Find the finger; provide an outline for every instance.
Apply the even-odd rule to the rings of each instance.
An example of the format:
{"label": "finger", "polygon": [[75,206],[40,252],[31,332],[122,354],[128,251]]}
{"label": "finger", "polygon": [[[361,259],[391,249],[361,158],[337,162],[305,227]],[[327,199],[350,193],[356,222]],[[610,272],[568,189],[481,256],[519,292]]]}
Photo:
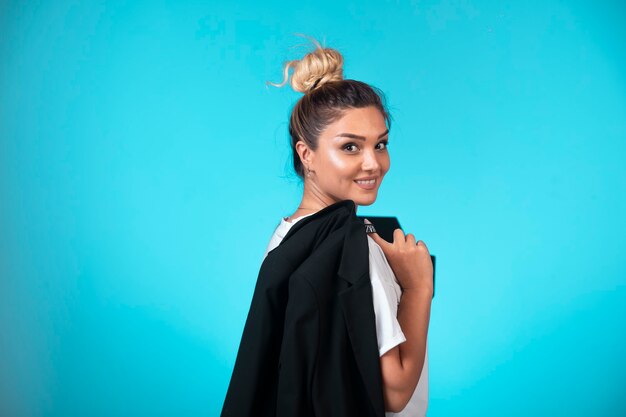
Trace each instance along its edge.
{"label": "finger", "polygon": [[[370,232],[368,233],[377,244],[382,247],[385,247],[385,245],[389,245],[389,242],[388,242],[378,235],[378,233],[374,231],[375,232]],[[372,224],[368,219],[364,219],[364,222],[368,224]]]}
{"label": "finger", "polygon": [[406,235],[406,240],[407,244],[413,245],[413,246],[417,245],[415,236],[411,233],[410,233]]}
{"label": "finger", "polygon": [[405,236],[401,228],[395,228],[393,234],[393,242],[394,244],[397,242],[402,244],[406,242]]}

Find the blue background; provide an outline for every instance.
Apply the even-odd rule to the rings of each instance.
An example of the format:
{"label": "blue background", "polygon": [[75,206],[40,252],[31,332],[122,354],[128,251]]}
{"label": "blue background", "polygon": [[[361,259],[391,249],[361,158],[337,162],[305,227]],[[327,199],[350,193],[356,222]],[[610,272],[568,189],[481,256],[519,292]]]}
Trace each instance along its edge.
{"label": "blue background", "polygon": [[287,88],[266,87],[265,81],[281,82],[283,61],[299,58],[313,46],[294,32],[308,34],[345,55],[345,77],[365,81],[385,91],[394,120],[390,137],[391,168],[373,206],[359,208],[359,215],[394,215],[437,256],[437,294],[433,302],[429,336],[430,416],[619,416],[626,414],[626,163],[626,9],[622,2],[547,1],[543,2],[449,1],[182,2],[178,1],[72,2],[11,1],[0,4],[0,416],[218,416],[226,391],[264,250],[280,217],[294,212],[303,191],[291,168],[287,128],[289,112],[300,95]]}

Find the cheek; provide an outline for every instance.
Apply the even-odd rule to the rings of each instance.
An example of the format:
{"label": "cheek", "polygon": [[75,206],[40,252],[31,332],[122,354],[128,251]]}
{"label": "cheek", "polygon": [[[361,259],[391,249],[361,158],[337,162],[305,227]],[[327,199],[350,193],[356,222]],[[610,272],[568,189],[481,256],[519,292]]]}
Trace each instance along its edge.
{"label": "cheek", "polygon": [[340,151],[332,151],[328,153],[328,166],[338,174],[342,174],[347,175],[351,174],[352,170],[352,165],[354,164],[347,155],[343,155]]}
{"label": "cheek", "polygon": [[381,154],[381,158],[378,158],[378,162],[380,165],[382,175],[385,175],[388,170],[389,170],[390,166],[390,157],[388,153],[384,153],[386,154]]}

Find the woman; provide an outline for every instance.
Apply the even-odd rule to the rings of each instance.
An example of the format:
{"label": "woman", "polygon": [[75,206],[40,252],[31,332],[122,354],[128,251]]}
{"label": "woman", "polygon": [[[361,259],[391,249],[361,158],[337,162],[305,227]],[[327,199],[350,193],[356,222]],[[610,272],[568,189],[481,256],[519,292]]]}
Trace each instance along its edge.
{"label": "woman", "polygon": [[[379,92],[374,88],[362,82],[342,79],[343,58],[337,50],[323,47],[313,39],[317,48],[299,60],[287,62],[284,70],[285,78],[281,84],[268,83],[279,87],[286,83],[289,68],[293,66],[291,87],[305,94],[296,104],[291,115],[289,128],[295,172],[304,180],[304,190],[301,203],[291,216],[281,218],[266,250],[266,255],[279,244],[294,223],[338,201],[350,199],[358,205],[370,205],[375,202],[380,185],[390,166],[390,157],[388,152],[389,116]],[[367,236],[370,249],[370,270],[386,412],[386,416],[424,416],[428,405],[427,352],[426,345],[433,286],[433,269],[430,255],[426,246],[422,241],[417,242],[412,234],[405,235],[400,228],[393,233],[394,243],[389,243],[374,233]]]}

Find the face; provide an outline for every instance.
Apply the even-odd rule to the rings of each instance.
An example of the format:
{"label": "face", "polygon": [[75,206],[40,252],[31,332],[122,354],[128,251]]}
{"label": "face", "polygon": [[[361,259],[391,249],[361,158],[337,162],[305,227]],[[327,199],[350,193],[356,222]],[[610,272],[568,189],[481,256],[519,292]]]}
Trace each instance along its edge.
{"label": "face", "polygon": [[[330,204],[342,200],[351,199],[358,205],[370,205],[375,202],[379,188],[385,175],[390,167],[390,158],[387,147],[388,133],[384,117],[376,107],[371,107],[347,110],[342,118],[329,125],[320,137],[318,149],[313,151],[301,145],[301,158],[312,172],[310,177],[305,176],[305,184],[316,197]],[[364,184],[358,180],[368,180]]]}

